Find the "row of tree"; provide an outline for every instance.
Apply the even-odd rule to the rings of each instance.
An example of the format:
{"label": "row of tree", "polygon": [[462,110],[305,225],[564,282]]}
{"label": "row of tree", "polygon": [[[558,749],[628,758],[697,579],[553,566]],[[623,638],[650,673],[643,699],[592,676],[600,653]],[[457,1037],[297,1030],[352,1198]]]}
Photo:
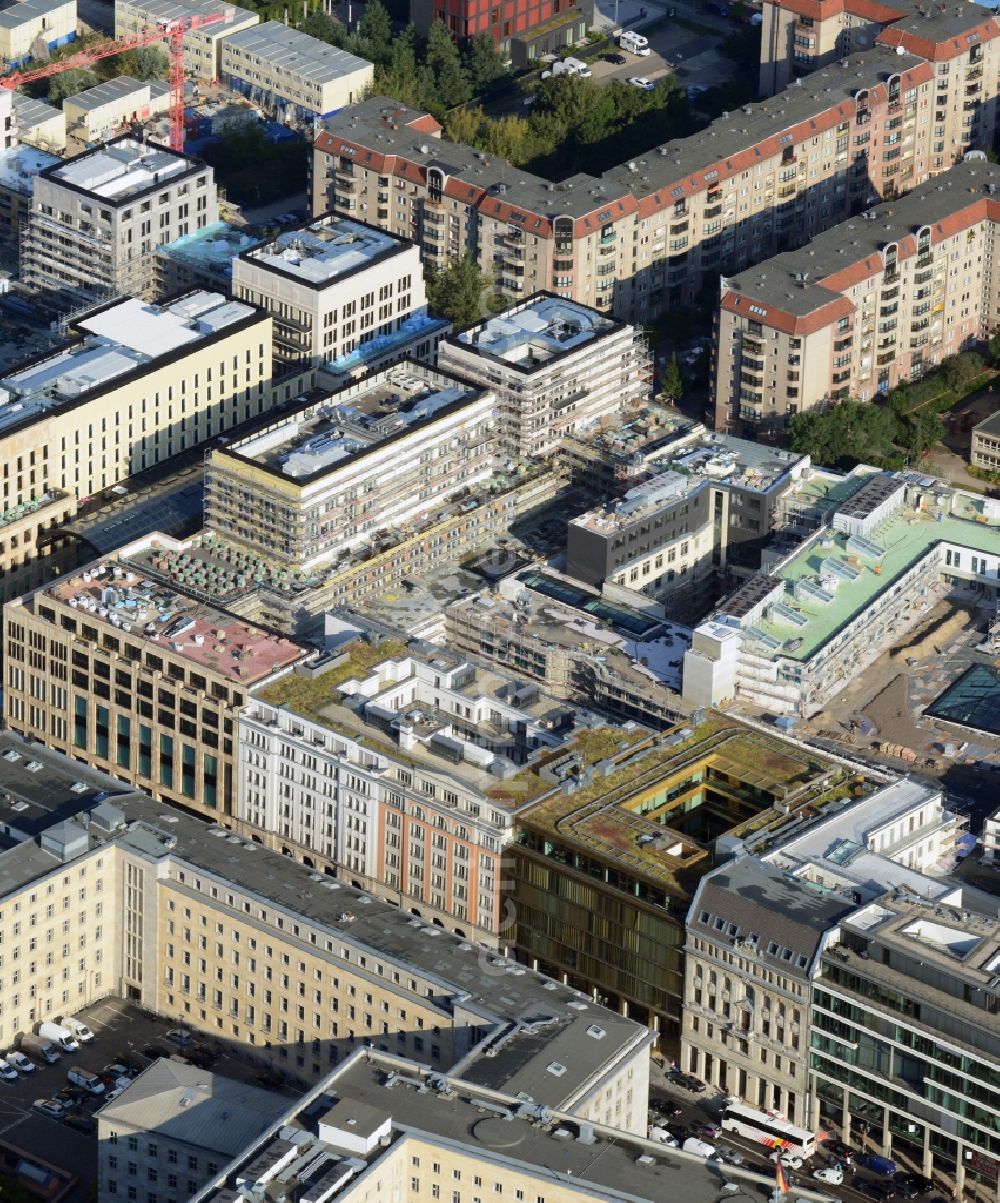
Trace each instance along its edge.
{"label": "row of tree", "polygon": [[[61,106],[64,99],[94,86],[101,82],[122,76],[127,76],[144,81],[166,78],[169,68],[167,53],[158,45],[151,45],[95,62],[92,68],[72,68],[52,77],[47,81],[41,81],[39,86],[48,88],[44,94],[50,103]],[[81,47],[72,45],[67,48],[66,53],[74,53]]]}

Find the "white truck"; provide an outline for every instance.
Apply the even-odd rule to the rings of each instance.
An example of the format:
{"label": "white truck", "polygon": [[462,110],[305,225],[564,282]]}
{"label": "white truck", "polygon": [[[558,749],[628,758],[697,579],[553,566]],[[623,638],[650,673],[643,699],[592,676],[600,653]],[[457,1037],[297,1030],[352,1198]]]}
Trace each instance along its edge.
{"label": "white truck", "polygon": [[49,1064],[53,1064],[61,1060],[61,1054],[51,1042],[38,1036],[28,1034],[22,1036],[18,1042],[19,1049],[28,1055]]}
{"label": "white truck", "polygon": [[106,1092],[104,1084],[98,1075],[77,1066],[68,1070],[67,1077],[69,1082],[82,1088],[92,1095],[102,1095]]}
{"label": "white truck", "polygon": [[94,1040],[94,1034],[88,1026],[72,1016],[62,1017],[61,1026],[69,1031],[76,1040],[80,1042],[88,1042]]}
{"label": "white truck", "polygon": [[58,1024],[51,1022],[41,1023],[38,1029],[39,1038],[49,1042],[62,1052],[67,1053],[73,1053],[78,1051],[79,1045],[70,1030]]}

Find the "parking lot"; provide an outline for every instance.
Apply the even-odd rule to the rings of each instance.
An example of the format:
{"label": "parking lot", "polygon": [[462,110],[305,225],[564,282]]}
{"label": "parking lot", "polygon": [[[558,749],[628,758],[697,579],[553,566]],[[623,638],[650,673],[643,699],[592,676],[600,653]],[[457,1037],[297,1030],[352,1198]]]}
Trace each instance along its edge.
{"label": "parking lot", "polygon": [[[0,1081],[0,1137],[75,1174],[81,1180],[66,1197],[66,1203],[82,1203],[93,1198],[92,1189],[97,1167],[96,1122],[93,1118],[104,1102],[102,1096],[91,1096],[75,1087],[75,1104],[65,1119],[53,1119],[32,1109],[36,1099],[56,1098],[68,1088],[67,1071],[76,1066],[99,1074],[108,1064],[122,1063],[139,1072],[151,1063],[154,1055],[179,1055],[182,1050],[165,1037],[177,1022],[152,1016],[132,1005],[111,998],[76,1014],[94,1033],[94,1041],[80,1045],[78,1053],[66,1053],[57,1064],[41,1064],[32,1072],[20,1075],[15,1082]],[[231,1052],[200,1041],[198,1037],[196,1046],[215,1058],[212,1072],[260,1085],[261,1069]],[[291,1098],[295,1092],[282,1086],[278,1088]]]}

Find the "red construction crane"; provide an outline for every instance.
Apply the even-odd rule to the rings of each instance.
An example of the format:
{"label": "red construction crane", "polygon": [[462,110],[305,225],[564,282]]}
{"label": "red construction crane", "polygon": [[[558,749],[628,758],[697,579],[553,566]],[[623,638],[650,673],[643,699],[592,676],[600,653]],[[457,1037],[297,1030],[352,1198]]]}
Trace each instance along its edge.
{"label": "red construction crane", "polygon": [[101,59],[111,57],[164,40],[169,43],[169,117],[170,123],[169,146],[176,151],[184,151],[184,73],[183,42],[186,32],[224,21],[226,13],[204,14],[197,14],[181,18],[160,21],[155,28],[148,28],[135,35],[99,42],[67,57],[0,77],[0,86],[12,90],[26,83],[52,76],[73,68],[84,68]]}

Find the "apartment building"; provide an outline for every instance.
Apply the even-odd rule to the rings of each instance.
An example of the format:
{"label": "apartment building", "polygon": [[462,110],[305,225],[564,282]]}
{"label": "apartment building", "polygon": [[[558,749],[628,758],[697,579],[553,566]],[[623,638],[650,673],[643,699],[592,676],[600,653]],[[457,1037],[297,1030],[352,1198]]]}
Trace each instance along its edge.
{"label": "apartment building", "polygon": [[519,6],[511,0],[505,0],[497,7],[485,8],[465,0],[409,0],[410,20],[421,34],[426,34],[435,20],[439,20],[462,42],[481,34],[488,34],[496,42],[500,54],[519,68],[529,66],[546,55],[583,41],[594,22],[595,7],[592,0],[572,0],[565,6],[558,0],[541,0],[529,6]]}
{"label": "apartment building", "polygon": [[119,1096],[97,1111],[98,1197],[106,1200],[119,1196],[155,1203],[162,1198],[191,1198],[269,1125],[288,1110],[288,1099],[274,1092],[202,1070],[176,1059],[158,1058]]}
{"label": "apartment building", "polygon": [[885,894],[842,921],[840,942],[824,950],[812,998],[810,1076],[824,1116],[834,1121],[847,1138],[929,1178],[942,1177],[953,1183],[957,1197],[993,1203],[1000,1179],[1000,1143],[995,1122],[1000,1106],[1000,981],[1000,927],[993,898],[958,890],[951,902],[935,901],[902,890]]}
{"label": "apartment building", "polygon": [[5,646],[5,715],[8,727],[69,755],[76,756],[158,798],[212,817],[235,814],[236,712],[247,698],[249,689],[307,656],[303,647],[199,602],[192,597],[145,580],[124,558],[104,560],[8,603],[4,612]]}
{"label": "apartment building", "polygon": [[[75,41],[77,34],[77,15],[76,0],[18,0],[0,12],[0,58],[6,70],[22,66],[32,59],[42,60],[50,52]],[[44,46],[45,54],[39,53]]]}
{"label": "apartment building", "polygon": [[42,304],[54,310],[73,310],[114,295],[153,297],[155,285],[155,250],[159,246],[219,220],[217,193],[212,169],[187,156],[127,135],[46,169],[34,178],[32,211],[22,239],[20,265],[22,280]]}
{"label": "apartment building", "polygon": [[257,25],[260,19],[257,12],[214,0],[115,0],[115,36],[120,38],[137,34],[162,23],[221,14],[224,19],[201,28],[189,29],[184,38],[184,64],[186,73],[195,78],[212,81],[219,81],[222,75],[221,64],[222,46],[227,37],[241,30]]}
{"label": "apartment building", "polygon": [[[15,803],[4,822],[17,844],[0,852],[5,885],[0,920],[4,942],[2,1038],[9,1045],[17,1033],[110,995],[122,997],[242,1051],[265,1067],[279,1068],[301,1087],[320,1081],[349,1054],[362,1046],[418,1060],[436,1071],[455,1070],[472,1086],[531,1095],[538,1104],[571,1112],[581,1121],[610,1125],[632,1134],[645,1133],[648,1101],[648,1035],[642,1027],[549,979],[505,961],[350,886],[323,879],[280,855],[179,810],[166,813],[162,802],[121,790],[119,782],[78,762],[3,732],[4,789]],[[58,966],[33,945],[62,950]]]}
{"label": "apartment building", "polygon": [[589,739],[591,716],[541,693],[537,685],[473,665],[446,650],[422,654],[391,641],[382,647],[359,644],[335,659],[333,667],[308,679],[293,673],[253,693],[240,716],[239,830],[301,861],[396,902],[413,913],[497,947],[508,937],[501,855],[512,838],[517,795],[553,784],[542,765],[555,752],[568,754]]}
{"label": "apartment building", "polygon": [[554,294],[539,294],[448,338],[439,347],[439,364],[482,383],[496,395],[502,440],[508,455],[518,458],[547,458],[555,453],[564,434],[615,415],[649,397],[651,386],[649,355],[640,331]]}
{"label": "apartment building", "polygon": [[411,315],[426,313],[427,299],[418,247],[360,222],[326,214],[297,229],[282,231],[273,239],[245,250],[234,259],[232,271],[232,294],[270,311],[274,319],[274,360],[285,369],[312,366],[346,356],[368,343],[394,339]]}
{"label": "apartment building", "polygon": [[[760,96],[771,96],[813,72],[846,56],[867,51],[874,46],[899,47],[933,63],[943,92],[952,82],[949,77],[956,73],[961,82],[970,51],[980,46],[988,80],[996,77],[996,62],[992,45],[1000,32],[1000,25],[991,13],[968,5],[921,4],[920,0],[836,0],[817,5],[807,0],[791,0],[791,4],[767,0],[762,5]],[[993,124],[992,96],[977,89],[966,94],[976,101],[989,130]],[[954,93],[946,120],[958,126],[963,114],[961,92]],[[945,163],[954,161],[954,145],[944,146]],[[981,79],[980,75],[971,75],[968,82]]]}
{"label": "apartment building", "polygon": [[814,534],[720,603],[708,620],[695,629],[692,646],[684,656],[683,698],[695,707],[737,697],[776,714],[811,716],[926,616],[938,601],[952,592],[991,607],[1000,589],[1000,548],[997,541],[1000,507],[996,501],[957,491],[917,473],[881,473],[868,471],[847,477],[838,493],[835,511]]}
{"label": "apartment building", "polygon": [[220,220],[156,249],[156,298],[161,299],[182,291],[196,288],[230,294],[232,290],[232,271],[234,259],[243,252],[259,244],[261,239],[242,228]]}
{"label": "apartment building", "polygon": [[835,936],[838,922],[857,908],[850,899],[820,890],[752,857],[743,856],[702,878],[692,901],[687,923],[681,1068],[752,1106],[781,1113],[788,1121],[813,1130],[819,1115],[810,1096],[807,1067],[812,984],[819,972],[821,952]]}
{"label": "apartment building", "polygon": [[371,84],[374,70],[373,63],[275,20],[227,32],[221,43],[220,77],[231,88],[287,120],[308,122],[318,117],[329,116],[360,99]]}
{"label": "apartment building", "polygon": [[995,472],[1000,471],[1000,415],[992,414],[977,424],[972,430],[969,461],[972,466],[987,471]]}
{"label": "apartment building", "polygon": [[1000,861],[1000,807],[984,819],[982,840],[984,859],[989,863],[994,864]]}
{"label": "apartment building", "polygon": [[169,107],[169,85],[160,81],[142,81],[126,76],[119,76],[68,97],[63,102],[67,134],[82,143],[105,142],[122,132],[124,127],[145,122],[153,117],[167,112]]}
{"label": "apartment building", "polygon": [[[227,1203],[236,1197],[235,1188],[257,1192],[268,1189],[311,1199],[314,1192],[332,1203],[379,1203],[387,1198],[409,1203],[441,1198],[463,1203],[491,1198],[553,1203],[618,1203],[625,1198],[640,1203],[669,1198],[676,1190],[693,1203],[711,1203],[718,1190],[717,1171],[705,1162],[646,1140],[590,1124],[494,1090],[467,1087],[464,1081],[430,1073],[418,1063],[380,1053],[359,1053],[304,1098],[295,1102],[233,1165],[225,1168],[191,1203]],[[736,1169],[733,1184],[750,1194],[767,1185],[765,1176]]]}
{"label": "apartment building", "polygon": [[660,456],[648,458],[645,471],[623,495],[569,521],[567,531],[566,573],[596,588],[610,581],[663,602],[672,617],[702,618],[711,609],[721,579],[728,574],[745,576],[759,569],[762,552],[784,515],[780,498],[810,465],[807,457],[710,432],[700,426],[662,447]]}
{"label": "apartment building", "polygon": [[715,392],[715,426],[754,437],[778,435],[790,416],[848,396],[868,401],[988,336],[1000,320],[991,254],[1000,215],[1000,169],[982,160],[962,163],[890,204],[881,205],[816,237],[805,247],[779,255],[724,281],[719,305]]}
{"label": "apartment building", "polygon": [[[320,132],[314,145],[313,210],[333,209],[417,242],[426,263],[439,266],[470,252],[506,294],[518,299],[546,290],[630,322],[644,322],[675,305],[693,302],[704,287],[786,247],[800,244],[883,196],[904,193],[932,173],[935,156],[931,112],[936,99],[934,67],[920,58],[879,46],[821,70],[772,99],[721,117],[697,135],[664,144],[595,178],[581,173],[555,184],[469,147],[451,144],[442,158],[436,121],[386,98],[374,97],[352,108],[335,127]],[[963,150],[989,140],[993,123],[969,124]],[[962,92],[965,85],[948,76],[948,86]]]}
{"label": "apartment building", "polygon": [[10,369],[0,380],[0,500],[0,576],[6,596],[15,596],[37,582],[33,575],[45,569],[37,562],[51,531],[73,516],[77,502],[190,448],[259,413],[270,403],[270,317],[251,307],[212,293],[193,292],[156,307],[131,298],[96,309],[76,323],[77,335],[65,344]]}
{"label": "apartment building", "polygon": [[329,566],[381,533],[404,527],[491,480],[497,447],[494,394],[452,375],[408,361],[348,385],[331,396],[311,397],[262,420],[259,427],[233,443],[211,451],[206,476],[206,527],[215,535],[305,576],[319,566]]}
{"label": "apartment building", "polygon": [[14,115],[13,100],[14,94],[13,89],[0,89],[0,150],[6,152],[17,145],[17,132]]}

